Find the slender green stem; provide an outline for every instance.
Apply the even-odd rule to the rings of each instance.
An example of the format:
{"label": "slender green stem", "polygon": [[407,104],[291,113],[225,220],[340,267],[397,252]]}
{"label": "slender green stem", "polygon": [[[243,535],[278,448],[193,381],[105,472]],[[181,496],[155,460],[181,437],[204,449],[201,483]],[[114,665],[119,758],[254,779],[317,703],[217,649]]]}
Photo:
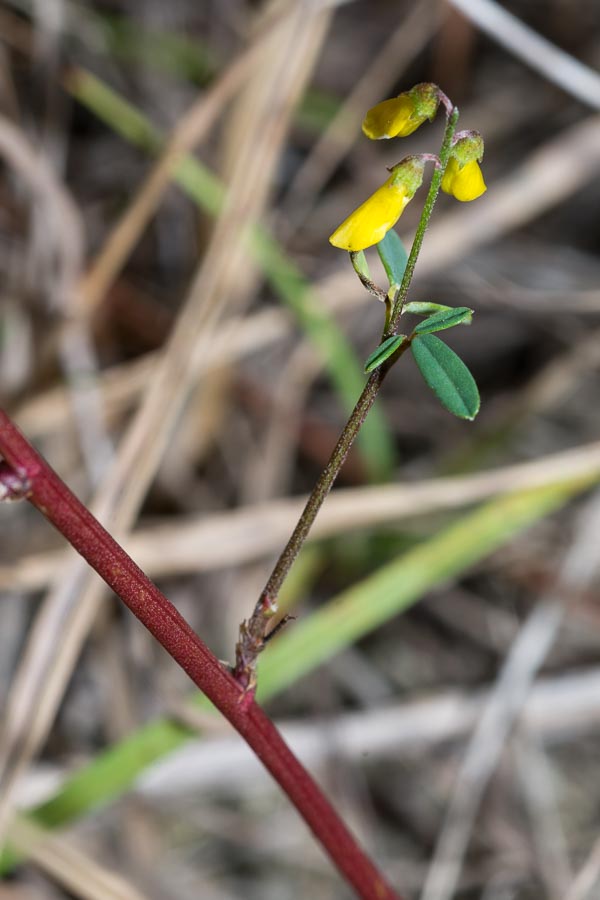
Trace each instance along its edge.
{"label": "slender green stem", "polygon": [[393,299],[387,295],[385,302],[385,318],[384,325],[383,334],[382,341],[385,335],[389,333],[389,326],[393,309]]}
{"label": "slender green stem", "polygon": [[[264,646],[265,634],[268,623],[277,612],[277,599],[280,589],[303,545],[318,513],[337,477],[357,435],[374,403],[387,372],[409,346],[408,342],[403,344],[397,353],[371,374],[349,419],[342,432],[329,460],[314,487],[290,538],[278,559],[249,620],[242,623],[236,651],[235,677],[247,690],[254,687],[257,656]],[[402,281],[393,302],[386,303],[386,319],[382,340],[396,333],[423,240],[441,184],[443,174],[449,158],[459,112],[454,107],[448,117],[439,159],[441,164],[435,168],[428,193],[413,242]]]}
{"label": "slender green stem", "polygon": [[374,402],[388,368],[384,365],[374,371],[369,378],[353,411],[344,428],[328,462],[312,490],[305,507],[261,594],[250,619],[242,623],[239,640],[236,649],[235,677],[247,689],[254,688],[256,660],[264,645],[265,632],[267,624],[277,611],[277,598],[282,585],[306,539],[318,512],[330,490],[368,413]]}
{"label": "slender green stem", "polygon": [[452,141],[459,115],[458,107],[454,107],[448,118],[439,157],[440,165],[435,167],[427,196],[412,245],[401,285],[396,294],[389,323],[382,336],[382,340],[397,332],[399,322],[412,280],[416,264],[422,245],[423,241],[440,188],[444,172],[449,159],[452,146]]}

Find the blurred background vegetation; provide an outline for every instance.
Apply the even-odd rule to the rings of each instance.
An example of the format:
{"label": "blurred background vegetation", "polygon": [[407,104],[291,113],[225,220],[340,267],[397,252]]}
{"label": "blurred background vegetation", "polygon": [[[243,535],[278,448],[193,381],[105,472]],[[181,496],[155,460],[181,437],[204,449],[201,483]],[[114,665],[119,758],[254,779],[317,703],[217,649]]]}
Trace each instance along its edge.
{"label": "blurred background vegetation", "polygon": [[[328,234],[387,177],[386,168],[410,152],[437,152],[440,120],[402,141],[367,142],[359,128],[367,108],[424,80],[437,82],[461,109],[460,125],[484,134],[487,194],[471,206],[440,196],[410,298],[475,308],[474,326],[454,330],[447,339],[476,374],[483,408],[473,425],[454,419],[439,406],[406,356],[394,369],[286,587],[284,605],[297,617],[264,652],[259,680],[264,701],[360,838],[405,897],[580,900],[599,896],[600,624],[597,589],[599,422],[600,9],[596,0],[513,2],[204,0],[94,2],[6,0],[0,4],[0,384],[4,406],[75,491],[88,502],[220,658],[232,660],[239,621],[248,614],[363,384],[363,363],[379,340],[384,310],[361,288],[344,254],[328,245]],[[192,693],[185,677],[26,504],[0,508],[0,831],[6,839],[1,900],[65,897],[248,900],[349,896],[303,824],[234,736]],[[420,192],[399,221],[399,232],[408,245],[420,212]]]}

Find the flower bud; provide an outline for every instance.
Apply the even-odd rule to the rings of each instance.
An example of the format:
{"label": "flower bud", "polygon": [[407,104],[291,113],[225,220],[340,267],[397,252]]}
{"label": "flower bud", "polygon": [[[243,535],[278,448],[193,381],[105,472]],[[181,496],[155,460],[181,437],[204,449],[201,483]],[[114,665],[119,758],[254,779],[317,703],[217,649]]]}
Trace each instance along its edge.
{"label": "flower bud", "polygon": [[439,101],[438,87],[430,83],[422,83],[413,87],[410,91],[402,93],[395,98],[381,102],[369,110],[362,124],[362,129],[365,135],[371,139],[382,139],[407,136],[414,132],[426,119],[433,120],[436,114]]}
{"label": "flower bud", "polygon": [[392,168],[390,176],[385,183],[348,217],[334,232],[328,239],[333,246],[352,252],[363,250],[379,242],[395,224],[423,180],[424,162],[418,157],[408,157]]}
{"label": "flower bud", "polygon": [[441,186],[443,191],[453,196],[460,201],[471,201],[482,195],[487,190],[479,164],[483,156],[484,148],[483,139],[477,131],[465,131],[458,135],[453,145],[450,158],[443,177]]}

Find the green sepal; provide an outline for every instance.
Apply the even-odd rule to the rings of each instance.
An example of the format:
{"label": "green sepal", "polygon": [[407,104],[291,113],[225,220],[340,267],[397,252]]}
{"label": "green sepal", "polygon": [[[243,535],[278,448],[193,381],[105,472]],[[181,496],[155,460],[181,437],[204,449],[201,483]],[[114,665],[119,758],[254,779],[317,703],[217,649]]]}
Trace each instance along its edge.
{"label": "green sepal", "polygon": [[420,322],[414,329],[414,334],[426,334],[453,327],[462,324],[471,324],[473,314],[473,310],[465,307],[459,307],[446,310],[439,311]]}
{"label": "green sepal", "polygon": [[463,362],[443,341],[432,334],[420,334],[411,341],[411,348],[417,365],[424,379],[444,407],[453,414],[464,419],[473,420],[479,411],[480,401],[478,389],[471,373]]}
{"label": "green sepal", "polygon": [[414,86],[411,90],[407,92],[413,101],[415,107],[415,111],[418,115],[428,119],[431,123],[436,115],[439,103],[439,88],[436,84],[430,83],[421,83]]}
{"label": "green sepal", "polygon": [[472,130],[462,132],[459,138],[453,143],[451,155],[456,158],[460,168],[472,161],[482,162],[484,152],[484,144],[482,136],[478,131]]}
{"label": "green sepal", "polygon": [[390,285],[399,285],[401,284],[408,259],[408,254],[401,240],[395,231],[392,228],[377,245],[377,250],[386,273]]}
{"label": "green sepal", "polygon": [[406,335],[392,335],[380,344],[372,354],[366,360],[364,372],[368,374],[377,368],[395,352],[406,340]]}
{"label": "green sepal", "polygon": [[406,199],[410,201],[423,182],[425,164],[423,159],[419,156],[407,156],[397,164],[389,168],[391,175],[390,183],[395,186],[401,188],[404,192]]}

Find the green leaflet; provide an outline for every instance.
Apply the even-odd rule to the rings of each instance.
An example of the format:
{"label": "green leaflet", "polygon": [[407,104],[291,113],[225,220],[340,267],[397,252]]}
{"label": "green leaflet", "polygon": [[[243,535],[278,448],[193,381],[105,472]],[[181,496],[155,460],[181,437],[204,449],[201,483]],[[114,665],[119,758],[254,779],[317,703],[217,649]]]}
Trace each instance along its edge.
{"label": "green leaflet", "polygon": [[458,417],[473,420],[480,408],[480,399],[477,386],[469,370],[459,357],[442,341],[433,334],[419,334],[411,341],[411,348],[417,365],[426,382],[446,409]]}
{"label": "green leaflet", "polygon": [[403,344],[406,339],[406,335],[392,335],[380,344],[372,354],[368,358],[365,364],[365,373],[369,373],[380,366],[388,358]]}
{"label": "green leaflet", "polygon": [[470,324],[472,320],[473,310],[465,307],[458,307],[438,311],[421,322],[414,329],[414,334],[424,334],[446,329],[461,324]]}
{"label": "green leaflet", "polygon": [[377,250],[389,281],[390,286],[400,286],[404,273],[408,259],[408,254],[402,242],[396,232],[392,228],[377,245]]}
{"label": "green leaflet", "polygon": [[402,314],[408,313],[417,315],[430,316],[435,313],[451,310],[453,308],[444,305],[431,302],[410,301],[404,304]]}

